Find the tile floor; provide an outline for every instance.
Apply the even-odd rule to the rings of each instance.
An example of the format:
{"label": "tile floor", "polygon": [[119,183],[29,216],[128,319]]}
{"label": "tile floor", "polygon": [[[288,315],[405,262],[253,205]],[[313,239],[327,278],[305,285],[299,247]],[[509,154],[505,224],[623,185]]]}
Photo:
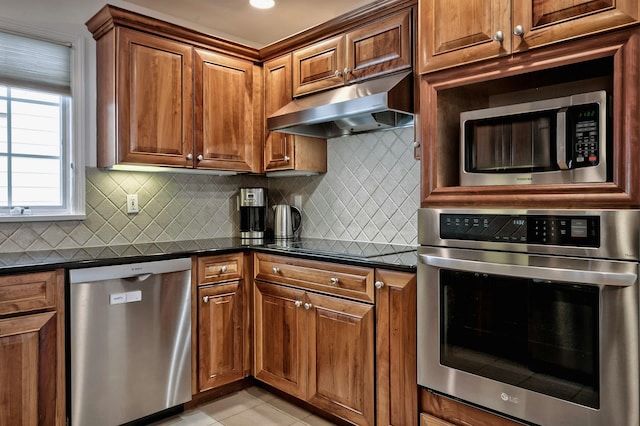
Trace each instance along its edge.
{"label": "tile floor", "polygon": [[329,426],[334,424],[278,397],[260,388],[254,386],[220,398],[214,401],[203,404],[172,417],[153,423],[153,426],[286,426]]}

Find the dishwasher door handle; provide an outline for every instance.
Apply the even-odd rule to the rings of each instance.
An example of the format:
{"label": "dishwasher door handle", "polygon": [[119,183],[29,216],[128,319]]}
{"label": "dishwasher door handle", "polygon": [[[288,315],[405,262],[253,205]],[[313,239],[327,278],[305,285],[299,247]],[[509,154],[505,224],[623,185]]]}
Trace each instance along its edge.
{"label": "dishwasher door handle", "polygon": [[155,274],[151,273],[145,273],[147,274],[142,274],[124,278],[125,280],[132,281],[137,281],[139,282],[147,280],[149,278]]}

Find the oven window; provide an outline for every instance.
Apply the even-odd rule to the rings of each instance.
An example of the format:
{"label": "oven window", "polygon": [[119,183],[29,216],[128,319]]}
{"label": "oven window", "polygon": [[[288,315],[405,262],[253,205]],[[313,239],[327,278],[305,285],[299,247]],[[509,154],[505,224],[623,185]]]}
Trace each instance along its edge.
{"label": "oven window", "polygon": [[443,365],[593,408],[599,408],[599,361],[598,356],[599,292],[598,287],[473,273],[440,270],[440,320],[441,334],[440,357]]}

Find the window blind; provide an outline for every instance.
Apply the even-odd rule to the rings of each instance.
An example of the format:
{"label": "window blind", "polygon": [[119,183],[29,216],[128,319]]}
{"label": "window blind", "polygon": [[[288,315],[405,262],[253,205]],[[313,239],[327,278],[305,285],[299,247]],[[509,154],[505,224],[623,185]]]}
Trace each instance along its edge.
{"label": "window blind", "polygon": [[0,84],[3,84],[57,93],[63,95],[71,95],[70,83],[71,79],[71,50],[70,46],[0,31]]}

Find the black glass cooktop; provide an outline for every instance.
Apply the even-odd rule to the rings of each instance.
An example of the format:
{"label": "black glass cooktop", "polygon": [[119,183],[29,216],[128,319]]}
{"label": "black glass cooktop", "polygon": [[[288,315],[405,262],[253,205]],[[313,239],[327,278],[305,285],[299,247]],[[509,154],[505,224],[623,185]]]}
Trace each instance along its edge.
{"label": "black glass cooktop", "polygon": [[270,248],[301,253],[322,254],[355,258],[371,258],[402,253],[414,252],[417,248],[410,246],[376,243],[356,242],[337,240],[313,239],[301,239],[303,240],[291,241],[283,240],[264,245],[268,248]]}

